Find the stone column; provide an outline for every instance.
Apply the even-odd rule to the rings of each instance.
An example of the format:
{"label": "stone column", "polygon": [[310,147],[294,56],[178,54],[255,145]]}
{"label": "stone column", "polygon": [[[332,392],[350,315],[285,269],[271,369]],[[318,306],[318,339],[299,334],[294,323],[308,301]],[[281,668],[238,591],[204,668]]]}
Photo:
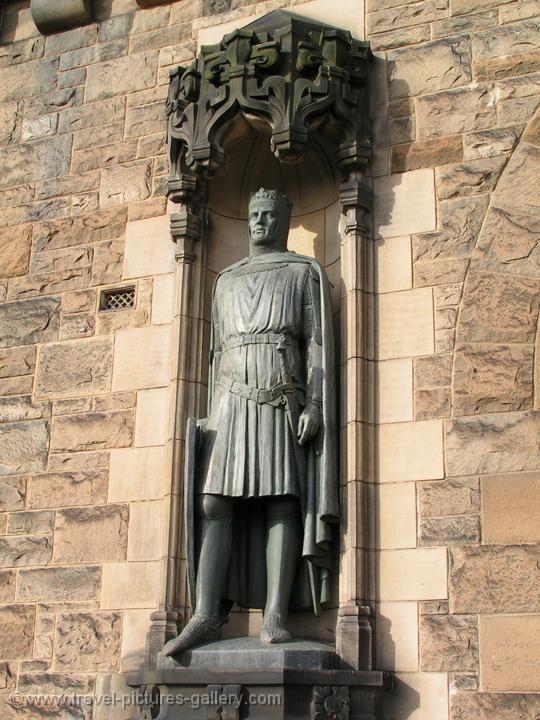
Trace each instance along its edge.
{"label": "stone column", "polygon": [[147,639],[147,666],[154,666],[156,656],[167,640],[176,635],[179,627],[184,622],[189,603],[185,578],[185,544],[183,522],[183,489],[184,443],[186,421],[189,416],[204,416],[206,411],[201,406],[201,398],[205,395],[203,385],[203,345],[204,323],[203,317],[204,281],[204,266],[201,258],[204,246],[202,242],[203,212],[193,203],[186,202],[181,205],[178,212],[171,215],[171,235],[176,244],[175,309],[173,323],[173,347],[177,349],[172,353],[171,380],[174,405],[169,414],[168,455],[167,467],[171,467],[170,489],[164,500],[159,598],[159,609],[151,615],[152,622]]}
{"label": "stone column", "polygon": [[371,200],[371,187],[368,179],[362,172],[352,172],[340,187],[340,199],[343,216],[341,234],[342,326],[341,351],[341,431],[342,465],[341,477],[342,523],[341,536],[343,540],[341,551],[339,610],[336,632],[336,647],[344,665],[354,669],[371,669],[372,647],[372,635],[369,606],[365,603],[372,595],[369,584],[373,574],[369,568],[373,516],[374,444],[374,400],[375,396],[373,350],[374,345],[373,298],[373,248],[369,231]]}

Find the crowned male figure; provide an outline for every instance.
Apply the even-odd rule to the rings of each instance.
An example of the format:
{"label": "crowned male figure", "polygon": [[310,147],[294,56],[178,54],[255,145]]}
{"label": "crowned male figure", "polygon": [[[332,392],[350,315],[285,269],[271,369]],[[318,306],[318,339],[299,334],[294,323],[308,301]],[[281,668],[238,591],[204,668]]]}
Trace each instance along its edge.
{"label": "crowned male figure", "polygon": [[175,655],[202,642],[216,639],[233,603],[264,610],[260,640],[271,644],[291,640],[286,624],[289,610],[311,608],[318,614],[322,603],[328,600],[328,575],[332,565],[332,524],[338,520],[334,350],[328,280],[316,260],[287,251],[291,206],[280,192],[261,188],[249,201],[249,256],[220,272],[213,289],[208,418],[196,422],[201,434],[198,443],[186,443],[187,463],[185,495],[187,514],[188,577],[194,615],[179,636],[166,644],[164,655]]}

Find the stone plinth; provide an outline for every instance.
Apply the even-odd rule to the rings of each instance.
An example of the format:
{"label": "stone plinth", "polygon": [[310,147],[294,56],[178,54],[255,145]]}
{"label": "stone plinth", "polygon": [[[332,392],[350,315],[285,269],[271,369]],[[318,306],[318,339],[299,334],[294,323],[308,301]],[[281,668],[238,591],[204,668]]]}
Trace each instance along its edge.
{"label": "stone plinth", "polygon": [[382,671],[353,671],[339,669],[339,659],[332,646],[317,642],[298,640],[278,645],[267,645],[254,638],[236,638],[204,644],[175,658],[158,657],[157,668],[127,675],[127,683],[141,693],[141,711],[151,712],[149,716],[177,720],[201,720],[210,717],[225,717],[236,720],[243,716],[254,720],[283,720],[294,717],[298,720],[309,720],[316,716],[345,720],[351,717],[367,720],[378,720],[383,717],[381,703],[384,691],[392,686],[390,676]]}

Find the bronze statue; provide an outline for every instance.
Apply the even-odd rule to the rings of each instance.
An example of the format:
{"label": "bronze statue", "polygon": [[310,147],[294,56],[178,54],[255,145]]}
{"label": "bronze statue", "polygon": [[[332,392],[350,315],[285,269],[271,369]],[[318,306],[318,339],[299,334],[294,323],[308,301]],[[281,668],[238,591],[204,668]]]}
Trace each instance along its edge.
{"label": "bronze statue", "polygon": [[175,655],[202,642],[217,638],[234,601],[244,607],[265,609],[260,639],[271,644],[292,639],[285,626],[289,610],[312,607],[317,615],[328,596],[328,575],[332,566],[331,527],[338,519],[336,397],[331,305],[326,275],[316,260],[286,251],[291,208],[286,197],[274,190],[261,189],[251,197],[249,208],[250,256],[220,272],[213,292],[208,418],[191,422],[186,443],[186,481],[185,494],[188,554],[188,576],[194,615],[179,636],[165,644],[164,655]]}

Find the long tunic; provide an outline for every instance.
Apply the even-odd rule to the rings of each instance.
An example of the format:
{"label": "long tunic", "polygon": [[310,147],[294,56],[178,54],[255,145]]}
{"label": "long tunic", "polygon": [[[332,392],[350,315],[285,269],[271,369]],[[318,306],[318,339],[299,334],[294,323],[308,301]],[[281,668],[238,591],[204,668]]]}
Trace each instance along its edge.
{"label": "long tunic", "polygon": [[[247,498],[289,494],[303,497],[306,478],[306,450],[297,444],[296,431],[283,403],[261,403],[234,392],[234,380],[244,388],[265,389],[284,383],[298,383],[311,393],[310,346],[313,342],[313,328],[318,325],[309,281],[310,267],[305,263],[259,262],[256,258],[235,269],[225,272],[218,278],[214,293],[212,316],[214,339],[215,367],[212,403],[205,434],[200,492]],[[305,393],[298,389],[295,400],[300,412],[305,399]]]}

